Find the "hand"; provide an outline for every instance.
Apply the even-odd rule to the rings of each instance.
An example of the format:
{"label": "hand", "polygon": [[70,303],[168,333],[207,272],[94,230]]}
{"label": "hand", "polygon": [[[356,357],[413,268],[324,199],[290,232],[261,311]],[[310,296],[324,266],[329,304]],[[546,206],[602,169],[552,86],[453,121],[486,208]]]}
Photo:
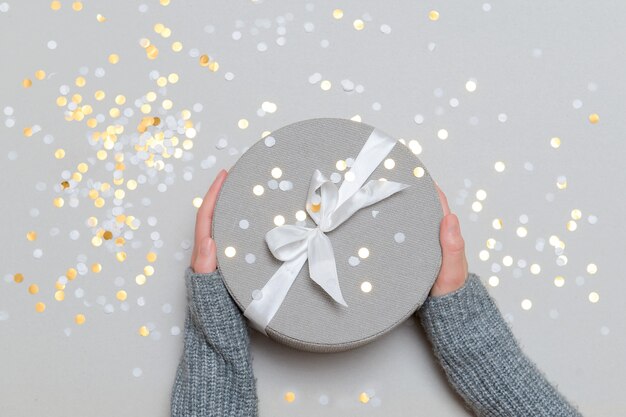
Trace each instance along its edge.
{"label": "hand", "polygon": [[211,235],[213,214],[218,195],[222,185],[228,174],[226,170],[222,169],[218,174],[204,197],[201,205],[197,212],[195,230],[195,234],[194,247],[191,260],[191,266],[195,273],[209,273],[215,271],[217,268],[216,245]]}
{"label": "hand", "polygon": [[440,225],[440,242],[442,250],[442,262],[439,274],[430,292],[430,296],[439,296],[447,294],[460,288],[464,285],[468,272],[468,265],[465,253],[465,247],[464,240],[461,234],[459,221],[457,216],[451,212],[445,195],[437,185],[437,189],[442,206],[444,215]]}

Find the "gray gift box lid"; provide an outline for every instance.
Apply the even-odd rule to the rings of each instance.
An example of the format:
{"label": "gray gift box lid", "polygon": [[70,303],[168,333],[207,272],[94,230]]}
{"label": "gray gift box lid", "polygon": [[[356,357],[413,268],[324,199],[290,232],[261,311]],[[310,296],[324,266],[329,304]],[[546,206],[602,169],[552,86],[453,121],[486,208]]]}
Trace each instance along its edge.
{"label": "gray gift box lid", "polygon": [[[348,307],[338,304],[309,276],[308,261],[303,266],[277,312],[265,329],[267,336],[276,341],[300,350],[316,352],[338,352],[358,347],[375,340],[400,324],[417,310],[427,297],[441,266],[441,249],[439,241],[439,230],[443,212],[435,185],[427,170],[407,144],[398,141],[368,179],[384,179],[411,185],[406,188],[372,205],[360,209],[335,229],[326,233],[332,244],[340,287]],[[317,168],[339,188],[349,167],[342,170],[345,161],[354,160],[375,127],[364,123],[336,118],[317,118],[297,122],[283,127],[258,141],[245,152],[231,169],[220,191],[214,212],[212,231],[217,247],[218,266],[228,291],[243,312],[252,300],[253,291],[261,289],[283,263],[274,257],[265,240],[266,233],[276,227],[275,216],[282,215],[286,224],[297,224],[313,228],[318,226],[307,213],[304,221],[297,221],[296,213],[304,210],[312,174]],[[364,258],[358,255],[361,248],[367,248],[369,255]],[[280,176],[276,179],[271,172],[276,167],[280,168]]]}

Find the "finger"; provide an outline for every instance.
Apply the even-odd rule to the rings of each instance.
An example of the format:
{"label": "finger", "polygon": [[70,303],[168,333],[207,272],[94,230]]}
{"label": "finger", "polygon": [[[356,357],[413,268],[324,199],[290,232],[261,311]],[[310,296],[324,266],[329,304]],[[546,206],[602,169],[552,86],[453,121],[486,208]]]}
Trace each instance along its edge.
{"label": "finger", "polygon": [[205,237],[200,243],[197,256],[195,261],[193,265],[193,270],[197,273],[209,273],[215,271],[217,266],[216,255],[216,250],[215,243],[213,239],[209,237]]}
{"label": "finger", "polygon": [[195,261],[198,255],[198,247],[200,242],[207,237],[211,237],[211,230],[213,213],[219,192],[228,172],[225,170],[221,170],[217,175],[214,181],[205,195],[201,205],[196,214],[194,249],[192,255],[192,263]]}
{"label": "finger", "polygon": [[458,218],[454,213],[450,213],[443,218],[440,230],[440,237],[442,252],[442,262],[438,278],[433,292],[445,293],[450,292],[461,287],[465,281],[467,274],[467,262],[465,252],[465,244],[460,230],[460,226]]}
{"label": "finger", "polygon": [[442,207],[444,216],[445,216],[451,212],[448,203],[446,195],[443,192],[439,187],[438,184],[435,183],[439,197]]}

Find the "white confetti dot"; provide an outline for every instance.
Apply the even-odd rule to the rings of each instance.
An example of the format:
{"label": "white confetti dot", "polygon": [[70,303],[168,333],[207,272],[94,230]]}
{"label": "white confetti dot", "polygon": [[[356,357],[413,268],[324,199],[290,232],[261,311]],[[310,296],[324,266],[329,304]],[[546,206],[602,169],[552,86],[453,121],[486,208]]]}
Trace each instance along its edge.
{"label": "white confetti dot", "polygon": [[275,145],[276,141],[274,137],[272,136],[267,136],[264,140],[264,142],[267,147],[271,147]]}
{"label": "white confetti dot", "polygon": [[326,395],[321,395],[318,400],[318,402],[322,405],[328,405],[329,403],[329,397]]}
{"label": "white confetti dot", "polygon": [[314,31],[315,27],[315,25],[311,22],[307,22],[304,24],[304,28],[305,32],[310,33]]}
{"label": "white confetti dot", "polygon": [[445,129],[440,129],[437,134],[438,138],[442,140],[446,140],[447,139],[449,135],[447,130]]}
{"label": "white confetti dot", "polygon": [[358,257],[354,256],[350,256],[348,260],[348,261],[351,266],[355,266],[359,265],[360,261],[360,260]]}
{"label": "white confetti dot", "polygon": [[488,12],[491,10],[491,5],[488,3],[483,3],[482,8],[483,11]]}
{"label": "white confetti dot", "polygon": [[256,256],[254,255],[255,254],[249,253],[245,255],[245,261],[249,264],[253,264],[256,260]]}
{"label": "white confetti dot", "polygon": [[244,219],[243,219],[239,221],[239,227],[242,229],[248,229],[249,225],[249,224],[248,220]]}
{"label": "white confetti dot", "polygon": [[310,84],[315,84],[321,81],[322,79],[322,75],[319,73],[315,73],[311,75],[308,80]]}
{"label": "white confetti dot", "polygon": [[261,106],[262,110],[268,113],[272,113],[276,112],[277,109],[277,105],[276,104],[271,102],[266,101],[264,102],[263,102]]}
{"label": "white confetti dot", "polygon": [[384,24],[380,26],[380,31],[385,34],[387,34],[391,33],[391,27],[389,25],[385,24]]}
{"label": "white confetti dot", "polygon": [[173,326],[170,331],[171,335],[175,336],[180,334],[181,331],[179,327],[177,326]]}
{"label": "white confetti dot", "polygon": [[140,377],[142,374],[143,373],[141,368],[135,367],[137,368],[133,368],[132,373],[133,376],[136,377]]}
{"label": "white confetti dot", "polygon": [[33,251],[33,257],[40,259],[43,255],[43,250],[38,248]]}
{"label": "white confetti dot", "polygon": [[417,124],[422,124],[424,121],[424,116],[420,114],[416,114],[414,118],[414,122]]}
{"label": "white confetti dot", "polygon": [[601,335],[606,336],[610,333],[610,329],[606,326],[602,326],[600,329],[600,331]]}
{"label": "white confetti dot", "polygon": [[524,299],[521,303],[521,305],[522,309],[526,310],[530,310],[532,307],[532,301],[528,299]]}
{"label": "white confetti dot", "polygon": [[1,12],[5,13],[9,11],[10,7],[8,3],[4,2],[2,3],[0,3],[0,12]]}
{"label": "white confetti dot", "polygon": [[266,43],[265,42],[261,42],[257,44],[257,50],[261,52],[263,52],[267,51],[268,48]]}
{"label": "white confetti dot", "polygon": [[398,243],[403,243],[405,240],[405,234],[401,232],[398,232],[394,234],[394,240]]}
{"label": "white confetti dot", "polygon": [[51,41],[48,41],[47,46],[50,50],[53,50],[57,48],[57,42],[53,40],[49,40]]}

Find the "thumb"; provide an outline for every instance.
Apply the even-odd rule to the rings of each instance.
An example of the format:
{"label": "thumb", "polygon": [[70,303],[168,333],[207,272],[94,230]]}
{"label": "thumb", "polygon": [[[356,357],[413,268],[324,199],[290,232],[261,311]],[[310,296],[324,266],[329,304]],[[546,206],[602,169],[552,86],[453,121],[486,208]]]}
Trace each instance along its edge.
{"label": "thumb", "polygon": [[440,240],[442,252],[442,263],[438,277],[431,291],[431,295],[436,296],[446,294],[460,288],[464,285],[468,272],[468,267],[465,252],[465,245],[464,240],[461,234],[459,221],[457,216],[453,213],[446,214],[441,222],[440,231]]}
{"label": "thumb", "polygon": [[210,237],[205,237],[200,243],[200,245],[196,259],[193,268],[196,273],[208,273],[212,272],[216,270],[217,263],[216,258],[216,249],[214,240]]}

